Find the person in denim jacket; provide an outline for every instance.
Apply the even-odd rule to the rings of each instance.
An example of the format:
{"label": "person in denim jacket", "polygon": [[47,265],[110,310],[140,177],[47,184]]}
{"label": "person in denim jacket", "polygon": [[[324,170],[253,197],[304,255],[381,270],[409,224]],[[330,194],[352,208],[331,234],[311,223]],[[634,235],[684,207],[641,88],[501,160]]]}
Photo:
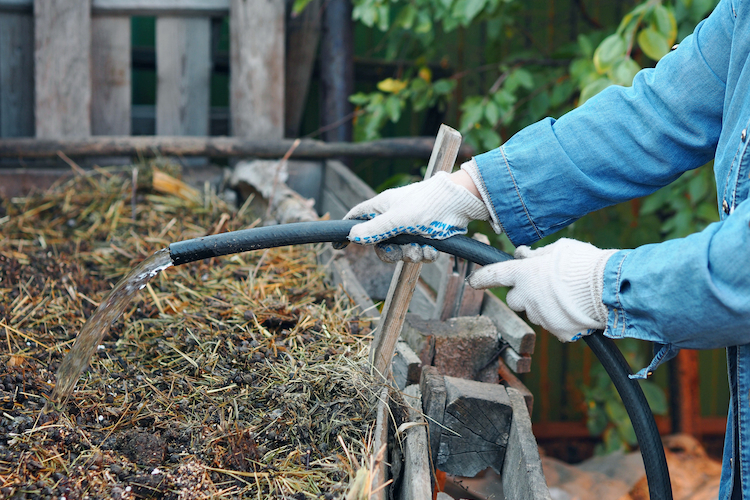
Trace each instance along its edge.
{"label": "person in denim jacket", "polygon": [[[348,238],[358,243],[372,243],[405,232],[440,238],[464,232],[469,219],[487,219],[496,231],[503,231],[517,247],[516,260],[484,267],[468,279],[477,288],[509,286],[508,305],[567,342],[600,329],[610,338],[632,337],[656,343],[655,358],[635,376],[643,379],[682,349],[727,348],[731,398],[725,444],[720,499],[750,498],[750,180],[750,139],[750,1],[722,0],[713,13],[653,68],[639,71],[631,87],[612,86],[557,120],[547,118],[522,130],[500,147],[471,159],[453,174],[443,174],[410,186],[389,190],[354,208],[346,217],[371,220],[355,226]],[[628,250],[601,250],[587,243],[564,239],[535,251],[526,246],[600,208],[647,195],[678,178],[682,173],[713,160],[721,220],[688,237]],[[377,252],[386,260],[435,258],[429,248],[380,245]]]}

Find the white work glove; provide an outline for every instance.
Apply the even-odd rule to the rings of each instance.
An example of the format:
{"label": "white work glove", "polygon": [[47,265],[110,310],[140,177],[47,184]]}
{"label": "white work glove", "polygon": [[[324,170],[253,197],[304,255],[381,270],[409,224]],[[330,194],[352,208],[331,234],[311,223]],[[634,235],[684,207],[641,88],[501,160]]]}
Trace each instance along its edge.
{"label": "white work glove", "polygon": [[472,287],[481,289],[503,286],[512,287],[506,298],[508,306],[515,311],[526,311],[528,320],[543,327],[564,342],[574,341],[594,329],[604,329],[609,311],[602,301],[604,268],[609,257],[618,250],[602,250],[590,244],[565,238],[545,247],[533,250],[525,246],[518,247],[514,255],[516,260],[493,264],[481,268],[469,276],[468,281]]}
{"label": "white work glove", "polygon": [[[446,172],[438,172],[429,179],[406,186],[387,190],[355,207],[346,214],[345,219],[365,219],[369,221],[354,226],[347,237],[350,241],[361,244],[375,244],[400,234],[420,235],[434,239],[444,239],[457,234],[465,234],[468,223],[473,220],[489,220],[489,213],[484,203],[465,188],[454,183]],[[395,262],[402,259],[411,262],[433,262],[439,254],[432,246],[415,244],[402,246],[390,244],[376,246],[376,251],[381,259],[387,262]]]}

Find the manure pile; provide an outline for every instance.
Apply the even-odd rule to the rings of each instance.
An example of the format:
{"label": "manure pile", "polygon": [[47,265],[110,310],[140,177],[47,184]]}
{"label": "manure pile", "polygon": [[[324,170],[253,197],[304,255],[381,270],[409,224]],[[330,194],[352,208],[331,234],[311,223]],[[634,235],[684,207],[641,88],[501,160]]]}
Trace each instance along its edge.
{"label": "manure pile", "polygon": [[[202,194],[170,180],[173,189],[154,190],[153,165],[139,166],[140,184],[134,190],[130,169],[100,169],[86,173],[75,171],[73,178],[42,195],[4,200],[0,209],[0,498],[36,499],[119,498],[287,498],[292,499],[343,498],[366,453],[373,425],[378,387],[366,372],[370,325],[354,314],[346,294],[326,284],[314,247],[287,247],[213,259],[167,269],[150,282],[113,325],[69,398],[61,403],[48,403],[58,367],[83,324],[113,285],[135,264],[174,241],[261,224],[248,205],[233,211],[207,189]],[[160,186],[169,178],[160,173]]]}

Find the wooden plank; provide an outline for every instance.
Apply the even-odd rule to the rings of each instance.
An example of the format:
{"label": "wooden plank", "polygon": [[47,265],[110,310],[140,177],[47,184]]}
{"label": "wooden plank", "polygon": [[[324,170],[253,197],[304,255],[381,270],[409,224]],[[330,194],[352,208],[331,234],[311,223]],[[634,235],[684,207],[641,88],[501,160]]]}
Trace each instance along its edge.
{"label": "wooden plank", "polygon": [[516,373],[527,373],[531,371],[531,357],[528,355],[520,355],[515,350],[510,347],[504,349],[501,355],[502,360]]}
{"label": "wooden plank", "polygon": [[337,160],[330,160],[326,162],[323,182],[324,188],[333,193],[348,210],[363,201],[371,198],[377,194],[374,190],[342,163]]}
{"label": "wooden plank", "polygon": [[395,355],[393,359],[392,368],[395,383],[399,390],[403,390],[407,387],[413,384],[417,384],[420,382],[422,367],[422,362],[416,354],[409,346],[406,342],[398,342]]}
{"label": "wooden plank", "polygon": [[0,0],[0,12],[18,13],[22,13],[31,14],[33,11],[33,0]]}
{"label": "wooden plank", "polygon": [[423,366],[420,381],[420,390],[422,394],[422,406],[424,414],[428,416],[428,430],[429,450],[431,457],[432,464],[436,464],[439,447],[447,395],[444,378],[435,367],[429,366]]}
{"label": "wooden plank", "polygon": [[694,436],[699,435],[700,404],[698,358],[698,352],[694,350],[682,349],[673,362],[675,382],[676,392],[673,396],[676,400],[674,416],[676,431]]}
{"label": "wooden plank", "polygon": [[377,494],[371,495],[370,500],[386,500],[387,496],[387,488],[380,488],[387,480],[388,472],[387,468],[389,460],[388,457],[388,432],[389,424],[388,419],[389,411],[388,407],[389,393],[389,388],[385,387],[381,390],[376,415],[376,425],[373,440],[373,446],[370,453],[375,457],[376,461],[371,480],[371,491],[379,489]]}
{"label": "wooden plank", "polygon": [[[417,284],[421,267],[421,263],[405,263],[401,260],[397,265],[381,315],[381,320],[374,336],[370,352],[370,359],[375,371],[387,377],[396,345],[407,310]],[[435,171],[451,171],[455,163],[461,141],[461,136],[459,132],[445,125],[441,125],[426,172],[425,178],[431,177]]]}
{"label": "wooden plank", "polygon": [[91,116],[91,135],[131,135],[131,23],[130,18],[121,16],[94,16],[91,21],[92,91]]}
{"label": "wooden plank", "polygon": [[34,18],[30,13],[16,12],[2,12],[0,16],[0,137],[34,137],[34,70],[33,66],[34,56]]}
{"label": "wooden plank", "polygon": [[287,19],[286,36],[285,83],[285,137],[298,137],[300,126],[308,95],[308,91],[318,47],[321,29],[321,0],[312,0],[298,16],[292,16],[291,9]]}
{"label": "wooden plank", "polygon": [[521,500],[551,500],[549,489],[547,488],[537,444],[533,434],[531,422],[524,398],[521,393],[512,388],[508,388],[507,393],[512,407],[513,415],[502,474],[502,481],[505,498]]}
{"label": "wooden plank", "polygon": [[[0,140],[0,157],[22,158],[56,158],[59,150],[70,157],[100,156],[104,155],[121,156],[126,155],[151,157],[161,155],[228,157],[249,156],[260,158],[282,158],[293,145],[294,140],[266,140],[226,137],[132,137],[114,136],[58,140],[50,138],[38,139],[18,138]],[[428,158],[435,140],[431,138],[395,138],[359,143],[330,143],[309,139],[302,140],[289,158],[329,159],[337,156],[380,158]],[[471,154],[471,148],[461,148],[462,153]]]}
{"label": "wooden plank", "polygon": [[240,137],[267,140],[282,139],[284,131],[284,99],[285,77],[284,72],[285,50],[285,0],[231,0],[230,21],[230,102],[232,135]]}
{"label": "wooden plank", "polygon": [[[446,402],[436,467],[450,475],[473,477],[482,470],[491,467],[498,473],[502,472],[513,416],[513,411],[505,386],[485,383],[445,376]],[[511,495],[506,498],[517,498]]]}
{"label": "wooden plank", "polygon": [[167,17],[163,16],[156,19],[157,90],[156,97],[156,135],[171,135],[207,136],[209,129],[210,80],[211,68],[211,32],[210,17]]}
{"label": "wooden plank", "polygon": [[90,1],[46,0],[34,0],[35,70],[35,105],[36,137],[43,138],[83,137],[91,135],[90,107],[91,103],[91,74],[90,70],[91,28],[91,14]]}
{"label": "wooden plank", "polygon": [[346,258],[338,257],[340,258],[334,258],[332,263],[333,277],[334,284],[338,285],[340,284],[359,309],[358,314],[370,317],[378,316],[379,312],[370,298],[357,279]]}
{"label": "wooden plank", "polygon": [[200,15],[206,17],[220,17],[228,15],[230,10],[230,0],[161,0],[157,1],[151,0],[92,0],[92,10],[94,14],[134,16],[159,16]]}
{"label": "wooden plank", "polygon": [[452,256],[441,252],[435,262],[423,265],[420,278],[437,296],[439,292],[442,281],[449,272],[452,265]]}
{"label": "wooden plank", "polygon": [[511,371],[505,363],[501,361],[498,365],[499,382],[508,387],[510,387],[520,392],[526,403],[529,414],[533,414],[534,395]]}
{"label": "wooden plank", "polygon": [[[407,428],[404,449],[404,479],[401,483],[399,500],[432,500],[432,492],[429,462],[427,452],[427,434],[425,425],[418,425]],[[404,391],[406,404],[408,405],[408,421],[413,423],[426,424],[422,412],[422,400],[419,385],[409,385]]]}
{"label": "wooden plank", "polygon": [[495,324],[501,337],[519,354],[533,354],[536,337],[534,330],[522,320],[503,302],[489,290],[484,293],[481,313],[491,318]]}

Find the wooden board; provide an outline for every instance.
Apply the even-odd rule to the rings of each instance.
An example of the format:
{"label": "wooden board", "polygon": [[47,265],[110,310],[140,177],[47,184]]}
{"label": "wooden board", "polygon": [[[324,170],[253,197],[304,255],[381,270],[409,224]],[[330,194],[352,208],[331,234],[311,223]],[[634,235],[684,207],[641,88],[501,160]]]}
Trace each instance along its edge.
{"label": "wooden board", "polygon": [[89,1],[49,0],[34,0],[35,68],[35,103],[36,137],[43,138],[83,137],[91,135],[90,107],[91,103],[91,74],[90,70],[91,28],[91,10]]}
{"label": "wooden board", "polygon": [[0,12],[0,137],[34,137],[34,70],[33,66],[34,56],[34,19],[31,13]]}
{"label": "wooden board", "polygon": [[92,0],[92,9],[95,14],[112,15],[145,16],[201,15],[207,17],[212,16],[219,17],[228,15],[230,8],[230,0],[161,0],[157,1],[151,0]]}
{"label": "wooden board", "polygon": [[119,16],[94,16],[91,21],[92,90],[91,119],[91,135],[130,135],[131,131],[131,21],[129,17]]}
{"label": "wooden board", "polygon": [[[401,260],[397,265],[388,295],[381,313],[381,320],[373,338],[370,354],[370,360],[376,372],[381,374],[387,378],[395,348],[408,307],[417,285],[421,267],[421,263],[405,263]],[[445,125],[441,125],[425,175],[426,179],[430,177],[437,171],[443,171],[450,172],[454,166],[461,142],[461,135],[455,130]]]}
{"label": "wooden board", "polygon": [[[446,401],[443,419],[444,428],[441,434],[436,467],[449,474],[468,477],[473,477],[482,470],[491,467],[498,473],[502,473],[513,413],[508,395],[505,387],[497,384],[490,384],[444,376],[446,391]],[[517,498],[512,495],[507,498]]]}
{"label": "wooden board", "polygon": [[420,389],[422,396],[423,413],[428,416],[428,436],[429,448],[432,464],[436,463],[440,444],[447,394],[443,375],[441,375],[435,367],[427,366],[423,366],[420,382]]}
{"label": "wooden board", "polygon": [[284,132],[284,98],[285,78],[284,74],[285,54],[285,0],[232,0],[230,15],[230,102],[232,135],[259,140],[282,139]]}
{"label": "wooden board", "polygon": [[156,134],[175,136],[181,135],[207,136],[209,131],[210,78],[211,72],[211,32],[210,17],[167,17],[157,17],[156,24],[157,91],[156,98]]}
{"label": "wooden board", "polygon": [[321,28],[321,0],[312,0],[298,16],[292,16],[291,8],[287,18],[286,37],[285,81],[285,137],[298,137],[303,112],[307,101],[309,86],[316,57]]}
{"label": "wooden board", "polygon": [[551,496],[546,484],[538,449],[537,443],[532,432],[531,422],[524,398],[521,393],[512,388],[508,388],[507,392],[513,411],[513,417],[510,428],[510,432],[502,474],[502,481],[505,498],[517,500],[551,500]]}
{"label": "wooden board", "polygon": [[432,492],[429,462],[427,452],[427,439],[426,424],[422,412],[422,400],[419,385],[411,385],[404,390],[404,399],[409,406],[408,413],[409,422],[422,424],[410,427],[406,431],[406,438],[404,446],[404,479],[401,484],[399,500],[432,500]]}
{"label": "wooden board", "polygon": [[500,335],[518,354],[533,354],[535,341],[535,333],[533,329],[522,320],[502,301],[489,291],[485,291],[482,306],[481,313],[491,318],[497,328]]}

